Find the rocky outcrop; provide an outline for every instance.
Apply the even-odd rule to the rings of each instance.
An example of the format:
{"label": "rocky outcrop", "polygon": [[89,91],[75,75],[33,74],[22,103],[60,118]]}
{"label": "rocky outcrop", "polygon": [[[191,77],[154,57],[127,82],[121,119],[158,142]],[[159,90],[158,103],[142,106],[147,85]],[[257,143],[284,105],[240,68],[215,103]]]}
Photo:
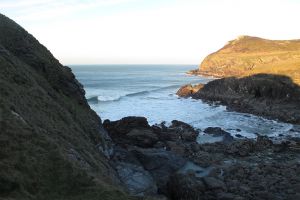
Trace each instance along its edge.
{"label": "rocky outcrop", "polygon": [[191,96],[200,90],[204,85],[205,84],[199,84],[195,85],[187,84],[189,85],[185,85],[180,88],[177,92],[176,94],[179,96],[184,97],[189,97]]}
{"label": "rocky outcrop", "polygon": [[215,137],[221,137],[221,141],[224,143],[229,143],[233,141],[233,138],[230,133],[227,132],[223,130],[219,127],[210,127],[206,128],[203,132],[207,134],[211,135]]}
{"label": "rocky outcrop", "polygon": [[240,112],[245,112],[280,120],[291,123],[300,124],[300,87],[289,78],[285,76],[272,75],[268,74],[258,74],[242,78],[235,78],[233,77],[214,80],[208,83],[201,89],[199,91],[192,95],[192,98],[216,102],[226,105],[228,109]]}
{"label": "rocky outcrop", "polygon": [[[300,145],[299,140],[291,138],[287,141],[274,143],[271,139],[266,136],[258,136],[256,140],[246,139],[234,139],[231,137],[230,142],[222,142],[199,144],[195,142],[197,131],[187,124],[179,121],[173,121],[171,125],[167,127],[163,124],[151,126],[147,125],[145,118],[135,117],[129,117],[113,122],[106,120],[104,124],[108,131],[114,133],[118,130],[118,134],[112,135],[113,140],[118,141],[112,160],[122,181],[128,186],[129,190],[132,194],[147,194],[149,195],[162,194],[171,199],[178,200],[205,199],[203,200],[218,199],[296,199],[299,197],[298,187],[300,182],[299,169],[299,153]],[[142,145],[137,145],[131,136],[125,136],[133,130],[139,129],[142,127],[148,131],[145,132],[142,128],[141,135],[148,133],[156,135],[160,139],[152,146]],[[226,137],[228,133],[217,127],[209,127],[203,131],[207,134]],[[117,140],[118,136],[128,137],[128,139]],[[192,135],[187,139],[181,136],[188,134]],[[130,128],[124,128],[123,124],[128,124]]]}
{"label": "rocky outcrop", "polygon": [[300,84],[300,40],[269,40],[256,37],[246,36],[242,36],[234,40],[230,41],[222,48],[216,52],[207,56],[200,65],[198,70],[193,70],[188,73],[193,74],[197,74],[206,76],[223,77],[228,77],[232,76],[239,77],[252,75],[260,73],[283,75],[290,77],[295,83]]}
{"label": "rocky outcrop", "polygon": [[[186,164],[189,151],[190,145],[195,144],[199,132],[195,130],[190,125],[176,120],[172,121],[172,123],[168,128],[163,124],[151,126],[150,127],[145,117],[126,117],[120,120],[112,122],[106,119],[103,124],[105,128],[111,136],[116,145],[112,160],[118,171],[119,175],[132,194],[141,194],[154,195],[158,193],[168,195],[167,190],[167,184],[169,180],[169,177],[182,168]],[[128,177],[129,172],[133,176]],[[147,175],[151,174],[152,179]],[[133,175],[136,173],[140,175]]]}
{"label": "rocky outcrop", "polygon": [[91,110],[84,96],[84,91],[82,86],[75,78],[70,68],[60,64],[47,49],[43,46],[31,35],[13,21],[0,14],[0,133],[0,199],[20,199],[24,200],[31,199],[130,199],[123,190],[116,172],[109,163],[108,158],[112,152],[110,138],[102,127],[100,119],[95,112]]}

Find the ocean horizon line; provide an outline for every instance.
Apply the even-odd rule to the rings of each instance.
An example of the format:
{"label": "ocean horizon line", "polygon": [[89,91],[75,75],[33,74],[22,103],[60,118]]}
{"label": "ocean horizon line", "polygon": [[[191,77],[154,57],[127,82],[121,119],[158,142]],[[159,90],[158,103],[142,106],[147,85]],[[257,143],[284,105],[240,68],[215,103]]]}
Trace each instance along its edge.
{"label": "ocean horizon line", "polygon": [[71,66],[83,66],[81,65],[90,66],[122,66],[120,65],[137,66],[141,65],[148,66],[159,66],[157,65],[163,66],[161,65],[169,66],[173,66],[184,65],[191,66],[195,65],[197,66],[200,64],[180,64],[182,63],[176,64],[161,64],[157,63],[149,64],[135,64],[137,63],[133,64],[113,64],[109,63],[111,64],[64,64],[62,65]]}

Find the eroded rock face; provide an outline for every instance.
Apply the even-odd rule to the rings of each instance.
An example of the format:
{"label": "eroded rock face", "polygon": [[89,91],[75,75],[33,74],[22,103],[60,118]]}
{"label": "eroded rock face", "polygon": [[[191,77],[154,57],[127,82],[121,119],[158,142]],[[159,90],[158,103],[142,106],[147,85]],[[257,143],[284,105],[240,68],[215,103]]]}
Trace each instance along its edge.
{"label": "eroded rock face", "polygon": [[300,124],[300,87],[294,83],[291,79],[285,76],[265,74],[258,74],[252,76],[241,78],[235,78],[233,77],[214,80],[208,83],[199,91],[192,95],[192,98],[201,99],[205,101],[218,102],[227,106],[227,109],[240,112],[244,112],[281,120],[286,122]]}

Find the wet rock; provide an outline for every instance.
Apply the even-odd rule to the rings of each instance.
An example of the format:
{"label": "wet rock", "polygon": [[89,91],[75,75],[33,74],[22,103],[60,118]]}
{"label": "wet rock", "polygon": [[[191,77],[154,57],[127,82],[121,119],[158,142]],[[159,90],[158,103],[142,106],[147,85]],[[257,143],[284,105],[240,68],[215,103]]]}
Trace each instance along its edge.
{"label": "wet rock", "polygon": [[221,142],[226,143],[231,143],[233,140],[233,138],[230,133],[227,132],[223,130],[219,127],[209,127],[204,130],[204,133],[211,135],[215,137],[222,137],[222,138]]}
{"label": "wet rock", "polygon": [[222,134],[220,135],[227,133],[219,127],[209,127],[207,128],[202,132],[209,134],[215,135],[219,135]]}
{"label": "wet rock", "polygon": [[195,142],[198,136],[199,132],[196,130],[191,126],[190,125],[183,122],[177,120],[173,120],[171,125],[170,127],[166,127],[166,126],[162,124],[160,128],[156,126],[152,126],[154,132],[159,136],[159,140],[166,142],[169,141],[179,142],[179,141],[183,143],[194,142]]}
{"label": "wet rock", "polygon": [[131,151],[133,152],[139,161],[144,167],[144,168],[150,172],[156,181],[160,192],[162,193],[166,193],[166,185],[168,181],[170,176],[182,167],[183,167],[187,160],[182,157],[177,155],[171,151],[167,151],[163,149],[146,149],[136,148]]}
{"label": "wet rock", "polygon": [[122,182],[126,185],[128,189],[130,194],[136,196],[153,195],[157,193],[157,187],[155,182],[150,173],[143,168],[142,166],[124,162],[117,162],[115,165],[119,176]]}
{"label": "wet rock", "polygon": [[192,126],[188,124],[177,120],[173,120],[172,123],[172,125],[168,128],[173,129],[175,129],[176,133],[179,134],[182,140],[188,142],[192,142],[196,141],[196,140],[198,136],[199,132],[195,130]]}
{"label": "wet rock", "polygon": [[112,159],[112,163],[116,170],[120,179],[126,187],[130,194],[136,196],[153,195],[157,193],[157,188],[156,183],[151,174],[146,170],[144,168],[135,156],[130,152],[126,149],[123,148],[119,146],[116,146],[114,152]]}

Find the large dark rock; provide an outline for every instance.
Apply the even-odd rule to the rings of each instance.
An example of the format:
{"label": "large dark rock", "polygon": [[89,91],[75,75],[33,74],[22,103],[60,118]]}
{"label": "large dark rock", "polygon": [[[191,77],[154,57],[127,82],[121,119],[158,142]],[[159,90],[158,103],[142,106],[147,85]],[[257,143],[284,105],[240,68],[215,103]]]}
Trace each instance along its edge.
{"label": "large dark rock", "polygon": [[195,142],[198,136],[199,132],[195,130],[192,126],[188,124],[177,120],[173,120],[171,126],[170,125],[169,130],[173,131],[181,137],[179,138],[185,142]]}
{"label": "large dark rock", "polygon": [[116,162],[115,165],[116,169],[121,180],[126,186],[127,187],[130,194],[135,196],[156,195],[157,193],[157,188],[156,183],[150,173],[144,169],[141,165],[135,165],[131,163],[125,162]]}
{"label": "large dark rock", "polygon": [[[166,127],[164,124],[151,126],[148,123],[146,118],[142,117],[127,117],[120,120],[114,121],[105,120],[103,124],[104,127],[115,142],[120,145],[133,145],[145,148],[148,148],[156,146],[166,146],[168,142],[172,141],[181,144],[181,145],[187,143],[196,141],[198,133],[192,126],[181,121],[173,120],[170,127]],[[160,144],[156,145],[157,141]]]}
{"label": "large dark rock", "polygon": [[157,194],[157,188],[156,183],[149,171],[145,170],[144,168],[134,154],[127,150],[121,147],[117,146],[114,149],[114,153],[111,160],[112,160],[113,165],[116,169],[119,177],[128,190],[130,194],[136,196],[153,195]]}
{"label": "large dark rock", "polygon": [[222,137],[222,138],[221,142],[225,143],[229,143],[233,141],[233,138],[230,133],[227,132],[223,130],[219,127],[209,127],[207,128],[203,131],[203,132],[207,134],[211,135],[215,137]]}
{"label": "large dark rock", "polygon": [[171,151],[167,151],[163,149],[135,149],[131,151],[135,154],[135,155],[139,161],[144,167],[144,168],[150,172],[156,181],[160,193],[162,193],[166,194],[166,185],[171,175],[184,166],[187,161],[187,160],[182,157],[177,155]]}
{"label": "large dark rock", "polygon": [[123,146],[130,145],[134,145],[147,148],[148,147],[153,147],[153,146],[158,140],[159,139],[157,135],[152,129],[148,123],[146,118],[142,117],[126,117],[120,120],[111,122],[112,121],[106,120],[105,120],[103,124],[104,128],[108,131],[114,142],[118,144]]}
{"label": "large dark rock", "polygon": [[104,126],[106,130],[108,130],[111,135],[124,135],[126,134],[133,129],[140,128],[142,129],[145,128],[147,129],[151,127],[150,126],[148,123],[146,118],[144,117],[137,117],[131,116],[133,117],[125,117],[120,120],[114,121],[106,120],[103,122],[103,126]]}

